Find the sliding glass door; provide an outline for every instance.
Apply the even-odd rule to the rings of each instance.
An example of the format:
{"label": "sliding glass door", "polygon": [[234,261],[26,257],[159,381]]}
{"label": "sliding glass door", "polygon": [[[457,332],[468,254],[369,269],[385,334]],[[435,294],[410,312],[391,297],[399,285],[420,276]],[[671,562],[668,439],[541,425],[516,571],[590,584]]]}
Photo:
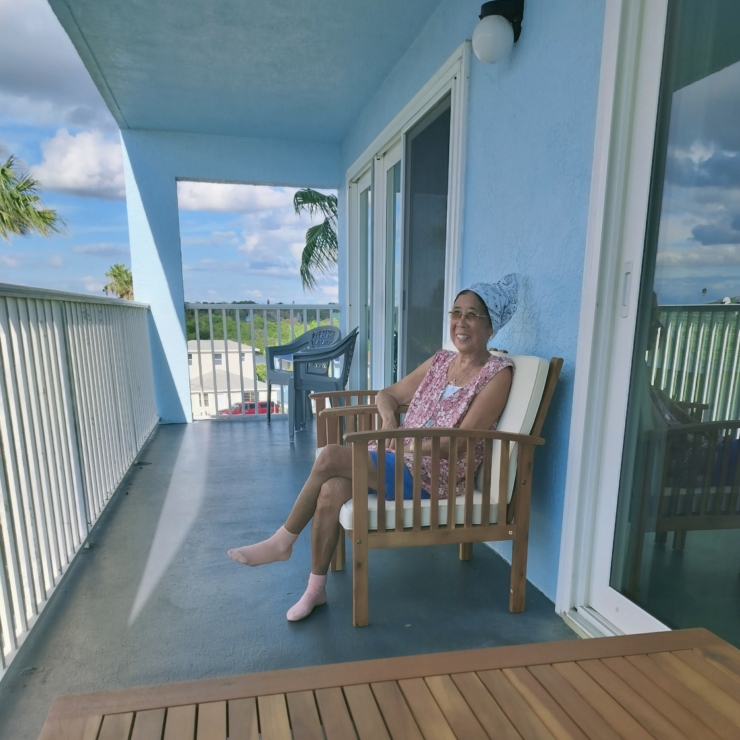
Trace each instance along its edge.
{"label": "sliding glass door", "polygon": [[346,278],[349,328],[360,325],[360,353],[350,382],[356,387],[382,388],[409,374],[445,343],[444,313],[459,286],[461,264],[463,177],[470,54],[470,42],[464,42],[386,127],[347,171],[349,243]]}
{"label": "sliding glass door", "polygon": [[631,347],[615,347],[612,373],[629,373],[630,379],[619,478],[602,492],[602,506],[617,513],[597,532],[590,604],[623,631],[641,631],[659,623],[672,628],[703,626],[740,646],[740,4],[735,0],[670,0],[653,163],[634,340]]}

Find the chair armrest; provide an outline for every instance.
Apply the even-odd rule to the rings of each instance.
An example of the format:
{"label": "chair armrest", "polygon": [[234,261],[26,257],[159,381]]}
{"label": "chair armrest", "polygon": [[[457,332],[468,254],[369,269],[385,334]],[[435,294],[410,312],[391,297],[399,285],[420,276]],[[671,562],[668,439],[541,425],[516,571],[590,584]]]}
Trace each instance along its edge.
{"label": "chair armrest", "polygon": [[314,400],[319,400],[321,399],[333,401],[346,400],[351,400],[352,397],[356,397],[360,398],[365,396],[374,398],[379,391],[375,390],[347,390],[343,391],[331,391],[314,393],[310,394],[310,398]]}
{"label": "chair armrest", "polygon": [[[320,412],[321,418],[342,417],[360,414],[372,414],[377,413],[377,406],[374,404],[359,404],[351,406],[341,406],[326,408]],[[396,413],[406,413],[408,409],[408,405],[402,405],[397,408]]]}
{"label": "chair armrest", "polygon": [[705,410],[709,408],[709,404],[699,402],[679,401],[675,401],[674,403],[681,408],[688,409]]}
{"label": "chair armrest", "polygon": [[[717,430],[740,430],[740,420],[734,420],[730,421],[699,422],[691,424],[684,424],[672,427],[668,427],[664,432],[669,436],[690,434],[693,433],[706,433]],[[652,430],[660,433],[664,430]]]}
{"label": "chair armrest", "polygon": [[317,362],[324,362],[333,360],[344,354],[344,348],[339,349],[338,345],[332,345],[328,347],[316,348],[307,347],[293,354],[293,359],[294,363],[303,363],[305,364]]}
{"label": "chair armrest", "polygon": [[266,360],[269,368],[271,366],[271,361],[276,357],[293,355],[307,346],[311,337],[304,334],[290,342],[285,344],[269,346],[265,348]]}
{"label": "chair armrest", "polygon": [[353,432],[345,434],[344,439],[349,444],[394,439],[415,438],[443,438],[448,437],[499,440],[540,446],[545,444],[545,439],[538,436],[487,430],[483,430],[452,428],[400,428],[392,430],[378,430],[363,432]]}

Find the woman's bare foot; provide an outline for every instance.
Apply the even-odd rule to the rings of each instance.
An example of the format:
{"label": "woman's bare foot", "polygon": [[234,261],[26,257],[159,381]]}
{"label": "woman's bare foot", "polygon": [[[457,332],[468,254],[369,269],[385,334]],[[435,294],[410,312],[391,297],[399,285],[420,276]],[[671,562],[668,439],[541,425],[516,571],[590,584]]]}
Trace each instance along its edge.
{"label": "woman's bare foot", "polygon": [[259,543],[229,550],[227,554],[235,561],[250,566],[256,566],[275,562],[288,560],[292,553],[293,546],[298,536],[281,527],[273,536]]}
{"label": "woman's bare foot", "polygon": [[325,587],[327,576],[310,574],[307,588],[300,600],[288,611],[286,616],[289,621],[299,621],[309,616],[315,607],[326,603],[326,594]]}

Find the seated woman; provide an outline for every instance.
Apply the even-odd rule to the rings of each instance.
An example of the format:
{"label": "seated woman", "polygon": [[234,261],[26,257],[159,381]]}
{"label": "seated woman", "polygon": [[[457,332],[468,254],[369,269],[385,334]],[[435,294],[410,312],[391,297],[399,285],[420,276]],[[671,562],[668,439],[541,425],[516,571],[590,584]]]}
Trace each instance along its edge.
{"label": "seated woman", "polygon": [[[450,338],[458,352],[441,350],[406,377],[377,394],[376,402],[383,429],[397,429],[395,413],[401,405],[409,404],[403,428],[440,427],[470,429],[495,429],[507,400],[512,381],[513,365],[510,359],[489,355],[487,342],[512,317],[517,305],[518,280],[512,273],[495,284],[475,283],[459,293],[450,312]],[[237,562],[252,566],[287,560],[299,535],[312,518],[312,567],[306,592],[287,613],[287,620],[296,621],[307,617],[315,606],[326,603],[326,576],[339,535],[339,510],[352,496],[352,453],[349,447],[328,444],[321,452],[285,523],[272,537],[259,543],[230,550],[227,554]],[[449,439],[440,444],[440,499],[448,495]],[[422,489],[430,488],[431,441],[424,440],[422,447]],[[387,451],[386,497],[393,500],[395,452],[391,441]],[[371,489],[377,489],[377,451],[368,453],[368,482]],[[410,471],[412,455],[405,454],[404,495],[410,499],[413,482]],[[464,479],[465,459],[458,455],[453,489]],[[476,455],[476,466],[480,464],[484,453],[482,442]]]}

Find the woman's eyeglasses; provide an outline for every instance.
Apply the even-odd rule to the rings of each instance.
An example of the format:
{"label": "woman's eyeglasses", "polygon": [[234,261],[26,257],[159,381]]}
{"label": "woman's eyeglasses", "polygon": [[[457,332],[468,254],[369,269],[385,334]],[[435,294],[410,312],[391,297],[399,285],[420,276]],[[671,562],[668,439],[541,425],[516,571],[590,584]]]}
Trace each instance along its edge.
{"label": "woman's eyeglasses", "polygon": [[469,322],[473,322],[479,320],[486,320],[489,318],[472,310],[464,312],[459,309],[453,309],[448,312],[450,319],[456,321],[462,319],[464,317]]}

